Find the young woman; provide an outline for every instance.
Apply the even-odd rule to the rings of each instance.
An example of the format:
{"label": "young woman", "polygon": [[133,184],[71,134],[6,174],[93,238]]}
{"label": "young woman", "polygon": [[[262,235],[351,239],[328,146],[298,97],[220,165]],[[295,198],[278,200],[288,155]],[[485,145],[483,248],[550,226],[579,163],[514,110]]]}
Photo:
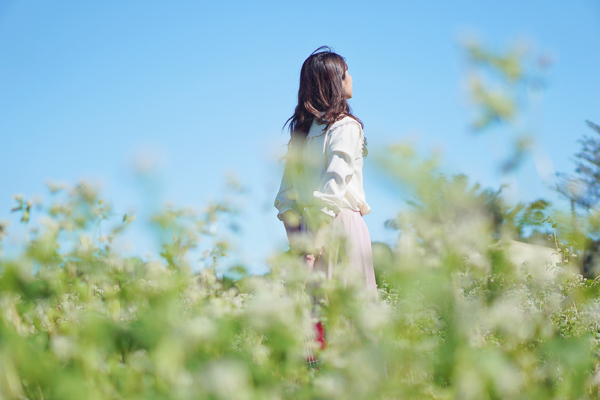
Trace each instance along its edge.
{"label": "young woman", "polygon": [[363,124],[351,111],[347,101],[351,98],[353,81],[344,58],[334,52],[328,47],[320,47],[304,61],[301,71],[297,105],[294,113],[288,121],[291,137],[286,158],[286,166],[279,191],[274,206],[279,210],[278,217],[284,223],[291,248],[298,247],[302,237],[309,238],[310,246],[303,249],[308,268],[322,269],[329,279],[342,279],[345,285],[352,275],[372,294],[376,293],[370,236],[362,217],[370,212],[363,188],[363,158],[366,154],[366,143],[363,132]]}

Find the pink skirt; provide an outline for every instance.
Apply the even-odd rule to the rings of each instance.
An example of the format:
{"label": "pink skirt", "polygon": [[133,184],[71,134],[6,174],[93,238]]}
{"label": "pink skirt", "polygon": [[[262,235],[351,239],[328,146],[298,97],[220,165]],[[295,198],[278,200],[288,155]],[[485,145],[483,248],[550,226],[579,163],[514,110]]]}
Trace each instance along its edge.
{"label": "pink skirt", "polygon": [[377,289],[373,264],[370,234],[360,212],[349,209],[342,209],[328,228],[325,240],[325,256],[316,260],[313,269],[323,271],[329,279],[340,279],[346,287],[350,279],[361,285],[365,286],[366,290],[376,296]]}

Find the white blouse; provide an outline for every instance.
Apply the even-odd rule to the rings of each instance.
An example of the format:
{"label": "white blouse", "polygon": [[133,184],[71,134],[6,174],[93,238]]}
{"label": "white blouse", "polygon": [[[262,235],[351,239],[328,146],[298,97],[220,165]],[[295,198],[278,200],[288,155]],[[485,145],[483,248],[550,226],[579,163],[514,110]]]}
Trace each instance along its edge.
{"label": "white blouse", "polygon": [[346,117],[334,123],[325,131],[325,125],[318,124],[314,120],[306,140],[306,145],[299,151],[297,163],[290,161],[290,153],[288,153],[286,165],[279,192],[275,200],[275,207],[279,210],[278,217],[281,221],[284,213],[291,210],[300,218],[305,208],[319,210],[333,218],[344,208],[359,211],[364,215],[370,213],[370,208],[366,201],[363,185],[363,157],[364,135],[361,125],[351,117]]}

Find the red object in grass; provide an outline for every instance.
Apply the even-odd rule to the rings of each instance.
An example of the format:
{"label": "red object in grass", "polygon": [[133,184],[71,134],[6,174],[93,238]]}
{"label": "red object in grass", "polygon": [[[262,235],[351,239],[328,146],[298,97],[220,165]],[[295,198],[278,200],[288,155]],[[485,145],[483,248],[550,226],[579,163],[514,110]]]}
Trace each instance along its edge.
{"label": "red object in grass", "polygon": [[[321,350],[325,349],[327,345],[324,339],[324,328],[322,322],[318,321],[320,322],[315,323],[314,328],[314,341]],[[318,358],[313,354],[311,350],[309,350],[309,353],[306,358],[306,361],[308,365],[313,367],[318,368],[319,362]],[[310,349],[310,344],[309,347]]]}
{"label": "red object in grass", "polygon": [[323,325],[321,321],[320,321],[315,324],[315,326],[316,336],[315,341],[320,343],[320,349],[324,349],[327,345],[324,338],[324,329]]}

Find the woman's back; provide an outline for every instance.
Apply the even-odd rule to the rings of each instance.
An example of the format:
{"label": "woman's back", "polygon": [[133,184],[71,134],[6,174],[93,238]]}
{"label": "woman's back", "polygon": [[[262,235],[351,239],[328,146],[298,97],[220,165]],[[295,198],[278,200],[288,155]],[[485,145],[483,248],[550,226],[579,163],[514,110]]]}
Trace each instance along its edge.
{"label": "woman's back", "polygon": [[[308,208],[321,211],[334,217],[344,208],[359,211],[364,215],[370,213],[370,208],[367,204],[363,188],[363,178],[362,174],[364,137],[361,125],[351,117],[345,117],[328,127],[314,121],[304,142],[293,145],[288,158],[288,170],[284,181],[289,178],[290,182],[282,182],[282,190],[291,185],[295,193],[287,193],[287,197],[294,198],[299,212],[303,209]],[[280,192],[277,202],[283,201],[286,194]]]}

